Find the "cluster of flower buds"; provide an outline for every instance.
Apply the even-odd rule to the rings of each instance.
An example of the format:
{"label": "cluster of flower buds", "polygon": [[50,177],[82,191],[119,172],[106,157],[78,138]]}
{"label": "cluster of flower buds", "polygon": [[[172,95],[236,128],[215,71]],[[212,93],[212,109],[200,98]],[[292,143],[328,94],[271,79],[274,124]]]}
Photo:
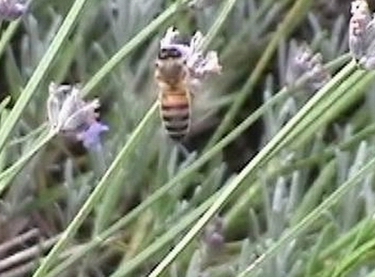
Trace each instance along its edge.
{"label": "cluster of flower buds", "polygon": [[17,19],[26,13],[28,9],[28,5],[24,2],[19,0],[0,0],[0,20],[7,20],[9,21]]}
{"label": "cluster of flower buds", "polygon": [[367,2],[364,0],[354,0],[351,5],[351,14],[352,14],[349,25],[349,45],[350,51],[353,57],[358,63],[362,67],[369,70],[375,69],[375,21],[369,9]]}
{"label": "cluster of flower buds", "polygon": [[286,81],[287,85],[293,85],[301,76],[306,76],[307,80],[306,79],[305,86],[306,90],[310,92],[314,92],[318,90],[324,86],[331,78],[330,74],[323,66],[321,53],[314,54],[310,48],[305,44],[299,45],[291,44],[289,49],[287,65],[286,77]]}
{"label": "cluster of flower buds", "polygon": [[88,149],[96,149],[101,147],[100,135],[104,132],[108,131],[108,127],[97,120],[98,116],[96,110],[99,106],[99,102],[97,98],[90,102],[85,102],[80,95],[81,90],[78,86],[64,85],[58,85],[52,82],[49,87],[49,96],[47,102],[47,106],[48,118],[51,128],[58,132],[67,136],[83,142],[83,145]]}
{"label": "cluster of flower buds", "polygon": [[196,32],[193,36],[191,40],[189,45],[181,43],[180,32],[173,27],[169,27],[164,37],[161,39],[160,46],[161,49],[175,48],[179,50],[182,54],[190,73],[190,81],[192,88],[193,92],[198,89],[202,80],[207,76],[213,74],[217,74],[221,72],[221,66],[219,63],[217,52],[213,51],[208,51],[206,55],[204,55],[204,49],[203,51],[204,41],[204,37],[200,31]]}

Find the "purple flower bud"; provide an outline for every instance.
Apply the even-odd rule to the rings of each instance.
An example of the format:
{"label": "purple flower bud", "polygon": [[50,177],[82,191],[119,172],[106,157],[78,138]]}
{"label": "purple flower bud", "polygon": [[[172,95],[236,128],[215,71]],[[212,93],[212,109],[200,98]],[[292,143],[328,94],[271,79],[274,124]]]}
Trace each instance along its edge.
{"label": "purple flower bud", "polygon": [[100,147],[100,134],[109,130],[108,126],[100,123],[97,120],[98,115],[95,111],[99,106],[99,100],[95,99],[89,102],[84,101],[80,95],[80,90],[78,86],[62,85],[57,85],[54,83],[50,83],[49,90],[50,94],[47,101],[47,109],[49,122],[51,127],[65,136],[82,141],[84,146],[89,149],[96,149]]}
{"label": "purple flower bud", "polygon": [[0,19],[7,20],[9,21],[17,19],[23,15],[27,12],[28,8],[27,4],[24,3],[18,0],[0,0]]}
{"label": "purple flower bud", "polygon": [[322,61],[322,57],[320,53],[314,54],[310,48],[305,44],[298,46],[294,44],[291,44],[289,49],[287,66],[286,77],[286,81],[288,85],[294,84],[298,79],[304,75],[308,78],[305,84],[305,88],[309,91],[314,92],[318,90],[322,87],[329,81],[331,77],[329,73],[323,66]]}
{"label": "purple flower bud", "polygon": [[83,142],[84,147],[87,149],[97,149],[101,146],[101,142],[100,137],[102,133],[109,131],[109,127],[108,126],[96,121],[95,121],[89,125],[87,129],[77,134],[77,139]]}
{"label": "purple flower bud", "polygon": [[207,251],[211,253],[214,252],[214,253],[222,249],[224,245],[225,242],[223,226],[223,221],[220,217],[216,217],[205,229],[205,231],[203,237],[203,241],[206,247]]}

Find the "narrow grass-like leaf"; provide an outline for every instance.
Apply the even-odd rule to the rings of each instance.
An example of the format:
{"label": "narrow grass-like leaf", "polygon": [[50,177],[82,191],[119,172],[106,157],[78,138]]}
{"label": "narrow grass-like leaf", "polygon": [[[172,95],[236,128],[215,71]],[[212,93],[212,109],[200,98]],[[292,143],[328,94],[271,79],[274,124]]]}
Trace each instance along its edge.
{"label": "narrow grass-like leaf", "polygon": [[[66,261],[68,266],[80,258],[87,254],[89,250],[100,244],[100,243],[131,222],[145,210],[158,200],[173,188],[179,185],[179,182],[187,178],[194,173],[207,162],[233,141],[259,118],[271,107],[277,103],[285,99],[295,88],[289,88],[291,89],[284,88],[263,105],[259,108],[219,142],[211,149],[205,153],[185,169],[178,174],[171,180],[161,188],[156,191],[149,197],[122,219],[117,222],[96,237],[101,239],[96,239]],[[302,77],[297,83],[297,87],[303,84],[306,78]],[[62,270],[59,265],[56,271],[60,272]],[[47,275],[52,277],[54,275]]]}
{"label": "narrow grass-like leaf", "polygon": [[6,107],[10,102],[11,98],[9,96],[5,98],[1,101],[0,106],[0,115]]}
{"label": "narrow grass-like leaf", "polygon": [[303,200],[294,214],[291,220],[293,226],[295,222],[298,222],[310,212],[316,205],[320,199],[323,192],[330,180],[332,180],[336,171],[337,165],[335,159],[327,164],[319,174],[315,181],[311,186],[311,187],[304,196]]}
{"label": "narrow grass-like leaf", "polygon": [[69,225],[62,234],[61,238],[52,249],[49,253],[46,258],[43,259],[41,264],[32,277],[40,277],[44,276],[54,263],[60,253],[66,246],[69,241],[75,234],[85,219],[88,215],[98,203],[106,188],[110,186],[113,175],[118,171],[121,170],[121,166],[128,157],[130,153],[134,148],[148,124],[151,120],[157,109],[157,105],[155,103],[147,113],[134,131],[129,139],[103,176],[94,190]]}
{"label": "narrow grass-like leaf", "polygon": [[336,83],[341,81],[351,73],[355,68],[355,63],[350,63],[315,95],[274,137],[247,165],[234,179],[226,188],[220,196],[216,200],[214,204],[210,208],[198,221],[174,248],[158,265],[148,276],[151,277],[158,277],[176,257],[202,229],[205,225],[220,209],[228,199],[240,185],[244,179],[250,175],[255,173],[256,169],[262,165],[278,152],[274,152],[282,146],[283,146],[283,141],[288,135],[305,117],[309,115],[310,111],[314,109],[317,104],[330,92],[330,88],[336,86]]}
{"label": "narrow grass-like leaf", "polygon": [[41,82],[47,73],[47,72],[67,37],[72,30],[84,6],[88,0],[76,0],[72,6],[62,25],[59,30],[47,51],[38,65],[22,93],[22,96],[18,100],[0,129],[0,152],[4,147],[13,129],[17,123],[30,100]]}
{"label": "narrow grass-like leaf", "polygon": [[0,173],[0,196],[4,190],[24,167],[31,158],[42,148],[56,135],[56,132],[49,130],[45,130],[36,141],[29,151],[23,155],[22,156],[19,160],[11,166],[5,170]]}
{"label": "narrow grass-like leaf", "polygon": [[223,25],[229,14],[233,8],[237,0],[229,0],[225,2],[224,2],[221,9],[220,14],[219,14],[217,19],[212,26],[211,26],[209,31],[205,37],[205,39],[202,45],[203,49],[208,49],[207,48],[219,31]]}
{"label": "narrow grass-like leaf", "polygon": [[[349,105],[354,102],[353,97],[358,97],[362,95],[364,90],[359,88],[358,93],[349,93],[350,89],[356,84],[364,80],[365,72],[355,72],[352,76],[348,77],[346,81],[331,94],[329,95],[329,99],[323,99],[320,105],[315,109],[311,112],[308,118],[306,118],[307,123],[299,125],[302,126],[314,126],[314,128],[305,129],[299,128],[295,128],[288,136],[288,141],[294,140],[294,137],[298,135],[299,136],[298,140],[295,140],[293,144],[293,148],[296,148],[302,143],[306,140],[312,137],[314,130],[321,126],[325,124],[330,120],[337,114],[346,107],[345,104]],[[337,101],[344,105],[340,105],[340,109],[334,109],[331,107],[335,104],[338,108]],[[344,91],[348,91],[348,93],[343,93]],[[325,115],[323,120],[322,114]],[[366,76],[367,80],[368,80],[369,76]]]}
{"label": "narrow grass-like leaf", "polygon": [[[256,260],[244,271],[238,277],[243,277],[247,276],[262,264],[279,250],[284,244],[288,242],[299,234],[324,213],[328,209],[338,202],[341,197],[345,194],[355,185],[360,181],[363,176],[372,170],[375,164],[375,159],[372,159],[347,181],[343,184],[322,203],[311,212],[305,217],[297,224],[288,231],[272,246],[262,255]],[[372,73],[367,75],[367,80],[363,80],[364,83],[369,82],[373,79]]]}
{"label": "narrow grass-like leaf", "polygon": [[174,239],[178,235],[184,230],[190,226],[196,220],[202,215],[213,202],[221,190],[219,190],[213,195],[209,198],[203,203],[184,217],[176,224],[164,234],[156,240],[145,249],[129,261],[121,265],[110,277],[123,277],[128,275],[145,262]]}
{"label": "narrow grass-like leaf", "polygon": [[19,26],[22,19],[18,19],[15,21],[10,23],[7,28],[2,34],[0,41],[0,55],[1,57],[4,52],[6,47],[13,36],[18,27]]}
{"label": "narrow grass-like leaf", "polygon": [[172,4],[160,15],[144,28],[131,40],[125,45],[107,62],[100,69],[92,78],[88,81],[83,89],[84,93],[88,93],[102,81],[122,60],[133,51],[154,32],[156,31],[159,26],[160,26],[173,15],[174,15],[180,6],[188,2],[187,0],[183,0]]}
{"label": "narrow grass-like leaf", "polygon": [[272,57],[277,48],[279,43],[282,38],[287,36],[293,29],[300,20],[302,20],[308,10],[312,0],[297,0],[291,10],[283,21],[279,26],[277,31],[268,45],[248,80],[241,91],[240,95],[238,97],[234,102],[226,114],[220,125],[213,135],[206,147],[207,150],[212,147],[220,138],[225,133],[232,122],[239,109],[244,102],[251,94],[256,83],[265,69],[269,61]]}
{"label": "narrow grass-like leaf", "polygon": [[242,277],[249,276],[254,270],[258,268],[278,250],[285,244],[302,232],[313,222],[319,218],[327,210],[337,203],[342,196],[344,195],[363,178],[365,174],[367,174],[373,170],[375,165],[375,159],[371,159],[371,160],[349,179],[344,183],[322,203],[317,207],[310,213],[300,222],[288,231],[272,246],[263,254],[252,263],[248,268],[238,275],[238,277]]}

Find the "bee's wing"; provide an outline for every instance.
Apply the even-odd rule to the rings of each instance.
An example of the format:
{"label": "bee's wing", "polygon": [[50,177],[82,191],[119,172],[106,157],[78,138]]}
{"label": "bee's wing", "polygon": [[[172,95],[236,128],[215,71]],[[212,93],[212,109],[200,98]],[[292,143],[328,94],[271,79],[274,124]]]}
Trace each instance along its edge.
{"label": "bee's wing", "polygon": [[373,19],[367,24],[366,28],[364,45],[366,49],[366,53],[367,53],[374,48],[375,34],[375,19]]}

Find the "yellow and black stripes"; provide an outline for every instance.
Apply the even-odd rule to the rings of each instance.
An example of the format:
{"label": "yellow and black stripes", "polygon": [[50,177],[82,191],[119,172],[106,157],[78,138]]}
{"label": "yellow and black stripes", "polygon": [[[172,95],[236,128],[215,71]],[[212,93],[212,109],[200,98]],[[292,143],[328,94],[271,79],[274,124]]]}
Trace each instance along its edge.
{"label": "yellow and black stripes", "polygon": [[171,94],[163,93],[160,98],[160,107],[162,120],[165,128],[168,134],[172,139],[177,140],[181,140],[188,133],[190,126],[190,97],[187,91],[186,93],[175,94]]}

